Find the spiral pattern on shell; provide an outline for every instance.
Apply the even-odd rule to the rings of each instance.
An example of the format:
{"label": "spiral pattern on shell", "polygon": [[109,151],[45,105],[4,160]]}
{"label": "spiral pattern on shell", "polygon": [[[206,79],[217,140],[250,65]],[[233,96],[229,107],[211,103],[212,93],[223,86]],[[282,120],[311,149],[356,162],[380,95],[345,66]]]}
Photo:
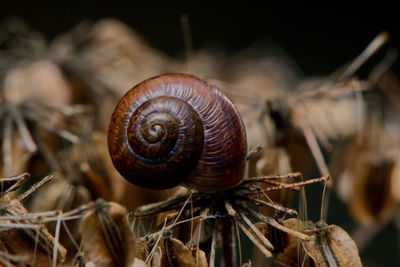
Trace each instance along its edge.
{"label": "spiral pattern on shell", "polygon": [[237,110],[233,104],[219,89],[207,82],[187,74],[164,74],[141,82],[126,93],[117,106],[112,116],[109,128],[108,138],[110,154],[114,165],[121,175],[134,184],[143,187],[155,189],[164,189],[173,187],[179,184],[204,192],[214,192],[227,190],[240,183],[244,176],[247,150],[246,135],[243,123]]}

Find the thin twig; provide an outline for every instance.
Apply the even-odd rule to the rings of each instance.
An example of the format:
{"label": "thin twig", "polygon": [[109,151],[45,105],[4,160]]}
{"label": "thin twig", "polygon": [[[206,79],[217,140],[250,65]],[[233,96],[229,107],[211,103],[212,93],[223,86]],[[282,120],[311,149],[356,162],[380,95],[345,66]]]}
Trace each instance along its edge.
{"label": "thin twig", "polygon": [[[325,177],[324,176],[322,177],[316,178],[303,181],[304,182],[300,182],[284,184],[283,183],[277,186],[273,186],[263,189],[266,192],[278,190],[294,188],[298,187],[298,188],[311,184],[324,182],[329,180],[330,178],[329,176]],[[249,192],[252,193],[261,193],[259,192]]]}
{"label": "thin twig", "polygon": [[15,198],[15,200],[17,200],[21,202],[27,197],[29,196],[39,188],[45,184],[53,180],[54,176],[53,175],[49,175],[47,176],[37,183],[35,184],[28,190]]}
{"label": "thin twig", "polygon": [[37,151],[37,146],[33,139],[27,126],[24,118],[19,109],[13,106],[9,106],[9,110],[17,126],[17,128],[20,134],[26,149],[30,152],[33,153]]}
{"label": "thin twig", "polygon": [[52,266],[55,267],[56,267],[57,263],[57,257],[58,247],[59,243],[58,242],[60,233],[61,217],[61,213],[60,213],[57,218],[57,223],[56,223],[54,239],[53,248],[53,262]]}
{"label": "thin twig", "polygon": [[251,233],[242,223],[238,222],[238,224],[240,228],[245,234],[260,250],[267,258],[271,258],[272,257],[272,253],[263,246]]}
{"label": "thin twig", "polygon": [[285,207],[277,203],[269,202],[259,199],[251,197],[245,197],[249,200],[254,203],[258,203],[269,207],[282,212],[290,215],[296,216],[298,215],[297,211],[294,210],[290,208]]}
{"label": "thin twig", "polygon": [[374,39],[365,49],[346,69],[338,78],[337,80],[342,80],[346,79],[352,75],[353,75],[356,70],[362,65],[374,54],[386,43],[388,42],[389,38],[389,34],[386,32],[380,32]]}
{"label": "thin twig", "polygon": [[209,267],[214,267],[215,263],[216,248],[217,238],[217,229],[215,226],[212,230],[212,238],[210,254],[209,265]]}
{"label": "thin twig", "polygon": [[241,206],[240,206],[242,210],[246,212],[264,222],[269,224],[274,227],[282,231],[286,232],[303,240],[308,240],[311,238],[307,235],[302,233],[291,229],[286,227],[279,223],[274,219],[266,216],[258,212],[248,208]]}
{"label": "thin twig", "polygon": [[189,22],[189,17],[186,13],[181,16],[181,24],[184,41],[185,49],[186,60],[187,72],[190,73],[191,71],[191,65],[193,58],[193,46],[191,32]]}
{"label": "thin twig", "polygon": [[266,176],[254,177],[248,178],[243,181],[241,185],[246,184],[253,182],[260,182],[265,180],[276,179],[283,179],[298,178],[302,178],[302,174],[299,172],[294,172],[296,173],[291,173],[284,175],[278,175]]}
{"label": "thin twig", "polygon": [[262,148],[260,144],[258,144],[256,145],[248,151],[246,158],[248,160],[254,155],[259,152]]}
{"label": "thin twig", "polygon": [[144,205],[138,208],[135,212],[130,214],[129,216],[131,217],[135,217],[148,216],[157,213],[169,210],[178,207],[187,200],[187,198],[192,194],[191,192],[180,196],[176,196],[166,200],[155,203]]}

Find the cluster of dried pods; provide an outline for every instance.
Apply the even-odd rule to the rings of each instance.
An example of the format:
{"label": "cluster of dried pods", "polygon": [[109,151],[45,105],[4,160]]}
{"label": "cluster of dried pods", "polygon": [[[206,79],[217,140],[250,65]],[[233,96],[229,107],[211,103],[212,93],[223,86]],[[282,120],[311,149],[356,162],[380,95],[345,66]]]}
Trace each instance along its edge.
{"label": "cluster of dried pods", "polygon": [[[118,21],[107,19],[93,25],[85,22],[48,44],[42,36],[14,18],[0,26],[0,100],[1,178],[0,251],[0,266],[43,266],[67,264],[82,266],[214,266],[220,261],[229,266],[362,266],[356,244],[341,227],[325,223],[329,197],[333,187],[349,208],[350,213],[361,226],[352,235],[362,249],[379,229],[396,217],[400,182],[398,171],[398,123],[393,115],[399,112],[396,89],[400,85],[390,68],[396,56],[391,49],[363,81],[354,76],[359,67],[387,42],[387,33],[379,34],[360,56],[334,74],[322,79],[303,80],[283,52],[271,45],[268,55],[260,56],[259,47],[249,49],[227,59],[218,58],[209,51],[198,51],[182,63],[150,48],[130,29]],[[321,220],[314,224],[307,220],[304,186],[322,182]],[[243,254],[246,240],[241,240],[244,234],[262,255],[255,254],[248,259]],[[315,165],[324,177],[305,180],[298,170],[310,177]],[[300,198],[300,211],[290,208],[294,191]],[[186,74],[158,74],[167,73],[192,72],[214,84]],[[27,170],[32,174],[28,185],[29,174],[14,175]],[[50,171],[54,176],[38,179]],[[330,164],[326,164],[325,155],[331,156]],[[212,84],[224,89],[229,98]],[[112,117],[108,132],[108,153],[106,131]],[[125,89],[137,85],[125,94]]]}

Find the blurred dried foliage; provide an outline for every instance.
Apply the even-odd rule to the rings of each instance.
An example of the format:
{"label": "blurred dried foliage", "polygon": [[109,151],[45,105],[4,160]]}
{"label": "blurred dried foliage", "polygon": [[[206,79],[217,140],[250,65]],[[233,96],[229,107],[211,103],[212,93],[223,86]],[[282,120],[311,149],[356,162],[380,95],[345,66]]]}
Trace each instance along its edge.
{"label": "blurred dried foliage", "polygon": [[[1,173],[0,236],[0,266],[56,266],[61,264],[83,266],[206,266],[214,264],[217,248],[221,246],[224,255],[230,250],[225,235],[231,236],[231,258],[237,257],[242,266],[362,266],[356,244],[363,249],[383,227],[392,220],[398,225],[400,192],[399,153],[400,120],[399,80],[390,68],[397,56],[396,49],[389,49],[367,74],[356,76],[360,67],[374,56],[388,40],[388,33],[382,33],[355,59],[327,77],[305,78],[287,54],[275,45],[262,43],[228,56],[205,49],[189,53],[185,61],[174,59],[150,47],[133,29],[114,19],[105,19],[95,23],[82,22],[69,32],[61,34],[50,42],[18,19],[11,19],[0,24],[0,169]],[[301,207],[298,218],[284,218],[298,213],[292,208],[292,191],[300,192],[301,203],[306,200],[301,181],[284,178],[250,180],[227,194],[232,201],[217,204],[212,197],[180,188],[164,191],[145,190],[130,184],[115,171],[109,158],[105,134],[111,114],[121,95],[138,82],[161,73],[187,71],[212,81],[227,93],[236,104],[243,118],[247,131],[249,148],[260,144],[263,149],[249,157],[248,177],[260,177],[300,171],[308,178],[318,170],[324,176],[331,175],[332,184],[327,185],[322,203],[321,223],[308,223],[306,210]],[[324,223],[330,194],[338,195],[347,207],[355,225],[345,229],[354,232],[354,241],[341,227]],[[240,228],[264,254],[247,263],[240,252],[247,250],[237,235]],[[249,202],[243,202],[244,190],[262,190]],[[144,214],[157,213],[136,221],[128,220],[128,213],[132,211],[131,218]],[[55,176],[54,182],[44,185],[50,178],[38,179],[49,173]],[[370,266],[368,260],[362,259],[366,266]],[[369,232],[369,238],[359,238]]]}

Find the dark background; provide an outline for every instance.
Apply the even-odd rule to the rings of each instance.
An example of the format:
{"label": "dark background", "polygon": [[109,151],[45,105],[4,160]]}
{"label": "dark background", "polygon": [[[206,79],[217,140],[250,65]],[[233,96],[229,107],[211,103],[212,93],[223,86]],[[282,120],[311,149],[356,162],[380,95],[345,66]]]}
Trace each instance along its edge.
{"label": "dark background", "polygon": [[[214,2],[201,1],[196,3],[188,0],[184,2],[172,1],[168,3],[157,3],[148,1],[132,2],[123,5],[120,1],[96,2],[87,1],[80,3],[67,2],[9,1],[0,4],[0,20],[10,16],[23,18],[30,26],[46,35],[49,39],[69,30],[83,19],[97,20],[106,17],[114,17],[124,22],[140,33],[152,46],[171,56],[182,56],[184,46],[180,18],[182,14],[188,14],[194,48],[198,49],[210,44],[218,44],[230,53],[244,49],[259,40],[271,40],[278,44],[293,58],[305,75],[327,75],[359,54],[377,34],[383,30],[388,31],[391,36],[390,46],[400,49],[400,22],[399,9],[385,2],[341,3],[330,3],[330,5],[295,3],[281,1],[279,5],[253,1],[248,3]],[[364,263],[369,262],[366,266],[396,266],[400,261],[397,232],[393,224],[389,224],[361,254]],[[328,222],[343,225],[351,225],[349,217],[335,217],[335,215],[346,213],[347,208],[338,200],[333,197]],[[400,75],[400,64],[399,59],[392,68]]]}
{"label": "dark background", "polygon": [[[194,48],[200,48],[209,43],[219,43],[227,50],[234,51],[244,48],[261,39],[270,39],[282,46],[307,75],[326,75],[359,54],[365,47],[380,31],[385,30],[391,34],[393,46],[400,47],[399,9],[390,4],[381,1],[373,3],[336,3],[325,4],[305,3],[294,3],[287,1],[253,1],[234,3],[227,1],[168,1],[158,2],[146,1],[131,1],[127,4],[120,1],[99,2],[95,1],[84,1],[80,3],[55,1],[29,1],[11,0],[0,3],[0,18],[11,16],[23,17],[34,29],[45,33],[50,38],[70,29],[83,19],[95,20],[106,17],[115,17],[128,24],[145,37],[151,45],[172,56],[176,56],[184,47],[180,21],[180,16],[186,13],[189,17]],[[396,64],[395,68],[400,70],[400,64]]]}

